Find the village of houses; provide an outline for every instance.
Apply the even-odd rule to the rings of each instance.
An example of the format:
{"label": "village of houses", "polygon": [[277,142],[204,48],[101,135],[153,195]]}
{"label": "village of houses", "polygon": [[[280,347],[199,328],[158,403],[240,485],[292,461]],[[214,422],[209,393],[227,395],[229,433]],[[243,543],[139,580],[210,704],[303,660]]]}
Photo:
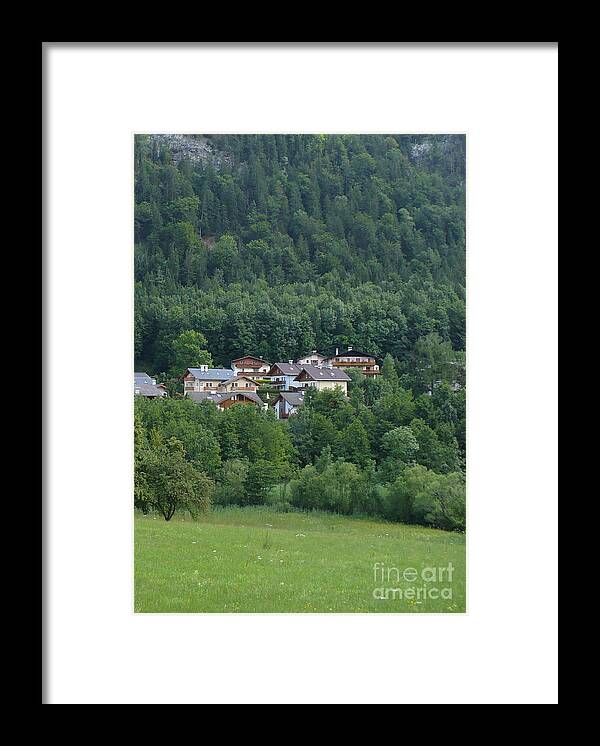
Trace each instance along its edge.
{"label": "village of houses", "polygon": [[[350,378],[347,373],[348,369],[360,370],[365,376],[377,376],[380,372],[375,356],[355,350],[350,346],[341,352],[337,347],[334,354],[327,356],[315,350],[297,360],[271,363],[253,355],[245,355],[232,361],[230,368],[212,368],[206,365],[186,369],[182,377],[185,396],[196,402],[211,401],[220,409],[239,404],[255,406],[264,409],[273,406],[277,419],[286,419],[297,412],[302,405],[305,393],[310,387],[319,390],[337,387],[346,395]],[[166,387],[145,373],[134,373],[134,394],[150,398],[164,397],[168,395]],[[257,392],[259,386],[268,386],[277,390],[272,396],[267,393],[264,402]]]}

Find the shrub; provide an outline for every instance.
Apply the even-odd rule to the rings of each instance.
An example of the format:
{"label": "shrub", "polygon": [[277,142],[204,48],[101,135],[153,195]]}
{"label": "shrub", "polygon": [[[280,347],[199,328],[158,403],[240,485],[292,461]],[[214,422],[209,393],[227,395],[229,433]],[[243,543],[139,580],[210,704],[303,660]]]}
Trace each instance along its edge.
{"label": "shrub", "polygon": [[245,491],[244,504],[249,505],[259,505],[264,504],[271,489],[278,479],[279,473],[277,466],[270,462],[265,460],[259,460],[249,466],[245,485],[246,487]]}
{"label": "shrub", "polygon": [[456,472],[444,475],[435,475],[435,479],[428,484],[426,489],[416,495],[414,503],[414,513],[416,521],[443,529],[464,531],[466,526],[466,504],[465,487],[463,474]]}
{"label": "shrub", "polygon": [[244,459],[231,459],[223,463],[218,478],[218,482],[215,493],[215,503],[221,505],[244,505],[246,494],[246,482],[248,474],[248,461]]}
{"label": "shrub", "polygon": [[300,471],[298,478],[290,481],[290,501],[293,506],[302,509],[330,511],[345,514],[369,512],[376,512],[372,499],[375,489],[367,474],[360,471],[356,465],[340,460],[329,463],[320,462],[317,466],[309,465]]}
{"label": "shrub", "polygon": [[463,475],[456,472],[448,474],[437,474],[420,465],[405,468],[402,475],[389,487],[385,516],[391,520],[410,523],[417,523],[447,530],[464,530],[466,517],[465,485]]}

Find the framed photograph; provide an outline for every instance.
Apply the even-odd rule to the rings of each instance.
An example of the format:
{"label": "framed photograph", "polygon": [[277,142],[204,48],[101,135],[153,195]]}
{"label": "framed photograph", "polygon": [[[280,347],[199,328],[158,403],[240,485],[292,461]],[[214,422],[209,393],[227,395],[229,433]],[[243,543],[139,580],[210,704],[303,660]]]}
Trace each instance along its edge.
{"label": "framed photograph", "polygon": [[133,389],[135,397],[135,611],[140,612],[466,612],[466,418],[465,135],[378,134],[159,134],[135,135],[135,336]]}
{"label": "framed photograph", "polygon": [[[57,43],[43,42],[45,355],[44,600],[44,703],[461,703],[556,703],[557,43]],[[533,587],[526,579],[544,562]]]}

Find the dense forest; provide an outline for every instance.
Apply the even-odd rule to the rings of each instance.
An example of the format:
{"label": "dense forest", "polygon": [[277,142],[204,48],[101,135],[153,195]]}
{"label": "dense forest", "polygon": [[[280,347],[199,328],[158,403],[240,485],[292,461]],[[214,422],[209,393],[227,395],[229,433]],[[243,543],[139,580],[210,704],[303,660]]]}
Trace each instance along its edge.
{"label": "dense forest", "polygon": [[[204,145],[205,159],[175,158],[167,144],[154,136],[137,136],[135,150],[135,366],[168,383],[173,398],[154,402],[136,396],[136,504],[144,510],[159,510],[168,519],[177,505],[193,512],[210,504],[276,504],[283,508],[320,509],[376,515],[450,529],[464,529],[465,397],[465,142],[463,136],[339,135],[231,135],[190,137]],[[347,399],[337,392],[310,393],[299,414],[284,422],[251,407],[232,407],[222,413],[210,402],[199,405],[176,397],[184,367],[204,363],[229,366],[231,359],[248,352],[275,361],[293,359],[315,348],[326,353],[349,344],[380,357],[382,375],[373,380],[353,372]]]}
{"label": "dense forest", "polygon": [[389,353],[401,362],[407,360],[418,339],[434,331],[460,351],[465,347],[465,146],[464,137],[248,135],[211,137],[211,147],[227,155],[216,169],[212,162],[172,161],[170,150],[149,137],[137,137],[135,160],[135,367],[165,373],[173,365],[173,341],[183,330],[196,329],[205,334],[215,365],[227,365],[235,357],[250,351],[269,360],[289,360],[313,349],[326,351],[349,344],[379,356]]}

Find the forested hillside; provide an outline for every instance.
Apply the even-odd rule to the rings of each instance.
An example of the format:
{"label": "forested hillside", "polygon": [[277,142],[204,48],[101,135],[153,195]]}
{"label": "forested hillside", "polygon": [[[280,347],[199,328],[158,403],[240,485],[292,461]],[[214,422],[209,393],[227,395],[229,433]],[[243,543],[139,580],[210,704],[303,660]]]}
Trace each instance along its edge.
{"label": "forested hillside", "polygon": [[232,358],[249,351],[271,360],[290,360],[312,349],[327,351],[349,344],[382,357],[388,352],[395,358],[399,373],[408,373],[418,341],[434,332],[457,352],[465,347],[465,143],[464,136],[310,135],[230,135],[205,137],[191,135],[211,157],[174,158],[170,148],[153,136],[137,136],[135,156],[135,366],[156,375],[171,370],[177,361],[177,337],[188,329],[202,332],[215,365],[229,365]]}

